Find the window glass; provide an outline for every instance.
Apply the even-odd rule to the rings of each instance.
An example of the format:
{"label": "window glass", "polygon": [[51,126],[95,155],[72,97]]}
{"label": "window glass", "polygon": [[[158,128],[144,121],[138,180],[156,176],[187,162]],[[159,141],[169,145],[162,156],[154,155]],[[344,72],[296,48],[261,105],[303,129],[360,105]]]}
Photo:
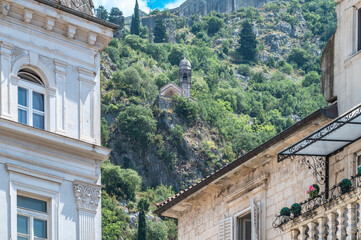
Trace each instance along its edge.
{"label": "window glass", "polygon": [[32,210],[43,212],[47,213],[46,203],[47,202],[43,201],[26,197],[23,196],[19,196],[17,197],[18,207],[20,207]]}
{"label": "window glass", "polygon": [[44,117],[45,116],[34,113],[33,116],[33,126],[37,128],[44,129]]}
{"label": "window glass", "polygon": [[16,239],[21,240],[29,240],[29,238],[18,236],[18,238]]}
{"label": "window glass", "polygon": [[251,238],[252,232],[251,215],[250,213],[248,214],[238,218],[237,220],[238,238],[236,239],[241,240],[250,240]]}
{"label": "window glass", "polygon": [[28,224],[29,218],[24,216],[18,215],[17,218],[17,231],[18,233],[27,234],[29,233],[28,226]]}
{"label": "window glass", "polygon": [[47,221],[38,219],[34,219],[34,236],[37,237],[43,238],[47,238]]}
{"label": "window glass", "polygon": [[28,90],[20,87],[18,87],[18,104],[24,106],[28,107]]}
{"label": "window glass", "polygon": [[28,124],[27,115],[27,111],[26,111],[22,109],[18,109],[18,122],[24,124]]}
{"label": "window glass", "polygon": [[37,92],[33,92],[33,108],[36,110],[44,112],[44,95]]}

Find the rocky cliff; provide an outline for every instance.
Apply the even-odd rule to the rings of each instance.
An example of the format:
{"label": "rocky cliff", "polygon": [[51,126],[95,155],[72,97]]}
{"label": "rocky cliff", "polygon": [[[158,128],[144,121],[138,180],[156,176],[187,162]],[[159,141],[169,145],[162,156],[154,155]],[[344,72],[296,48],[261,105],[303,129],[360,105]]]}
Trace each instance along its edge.
{"label": "rocky cliff", "polygon": [[190,17],[196,14],[203,16],[213,11],[220,12],[231,12],[243,7],[253,6],[258,7],[262,6],[265,3],[271,0],[188,0],[179,7],[171,11],[177,12],[181,17]]}

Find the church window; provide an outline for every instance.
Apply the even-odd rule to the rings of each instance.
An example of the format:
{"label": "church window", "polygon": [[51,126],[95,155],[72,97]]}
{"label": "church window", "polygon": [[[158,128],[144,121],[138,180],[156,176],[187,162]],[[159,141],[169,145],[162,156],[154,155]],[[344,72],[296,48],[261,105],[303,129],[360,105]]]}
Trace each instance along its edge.
{"label": "church window", "polygon": [[187,81],[188,77],[187,79],[187,74],[184,74],[183,79],[185,81]]}
{"label": "church window", "polygon": [[46,240],[48,233],[48,219],[49,219],[47,206],[47,202],[40,200],[19,195],[17,197],[17,230],[18,240]]}
{"label": "church window", "polygon": [[29,69],[25,69],[19,71],[18,75],[21,80],[18,87],[18,122],[38,128],[43,129],[45,128],[45,103],[44,98],[45,90],[44,85],[40,77],[33,71]]}

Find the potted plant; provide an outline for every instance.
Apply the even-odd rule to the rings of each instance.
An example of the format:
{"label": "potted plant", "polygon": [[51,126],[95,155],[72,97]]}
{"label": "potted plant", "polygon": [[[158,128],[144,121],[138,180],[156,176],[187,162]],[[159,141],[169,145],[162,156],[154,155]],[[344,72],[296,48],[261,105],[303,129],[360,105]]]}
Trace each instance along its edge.
{"label": "potted plant", "polygon": [[294,203],[291,207],[291,208],[290,210],[294,217],[298,217],[301,213],[301,209],[302,209],[300,204],[298,203]]}
{"label": "potted plant", "polygon": [[346,178],[342,180],[339,184],[339,186],[341,190],[342,194],[343,194],[347,193],[350,189],[352,184],[350,180]]}
{"label": "potted plant", "polygon": [[309,191],[308,189],[307,194],[309,194],[309,198],[312,199],[319,195],[320,190],[319,186],[316,184],[311,185],[309,187]]}
{"label": "potted plant", "polygon": [[282,216],[290,216],[290,209],[287,207],[285,207],[281,209],[280,214]]}

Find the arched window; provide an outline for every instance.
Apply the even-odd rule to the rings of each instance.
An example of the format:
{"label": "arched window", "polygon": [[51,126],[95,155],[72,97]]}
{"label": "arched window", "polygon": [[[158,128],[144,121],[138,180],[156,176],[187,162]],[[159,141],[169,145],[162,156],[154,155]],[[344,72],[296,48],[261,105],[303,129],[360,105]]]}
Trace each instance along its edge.
{"label": "arched window", "polygon": [[187,78],[187,74],[184,74],[183,79],[183,81],[187,81],[188,77]]}
{"label": "arched window", "polygon": [[36,72],[31,69],[27,68],[23,68],[18,72],[18,76],[20,79],[18,89],[18,122],[24,124],[32,126],[37,128],[44,129],[45,127],[45,100],[44,102],[45,87],[43,82],[40,77]]}

